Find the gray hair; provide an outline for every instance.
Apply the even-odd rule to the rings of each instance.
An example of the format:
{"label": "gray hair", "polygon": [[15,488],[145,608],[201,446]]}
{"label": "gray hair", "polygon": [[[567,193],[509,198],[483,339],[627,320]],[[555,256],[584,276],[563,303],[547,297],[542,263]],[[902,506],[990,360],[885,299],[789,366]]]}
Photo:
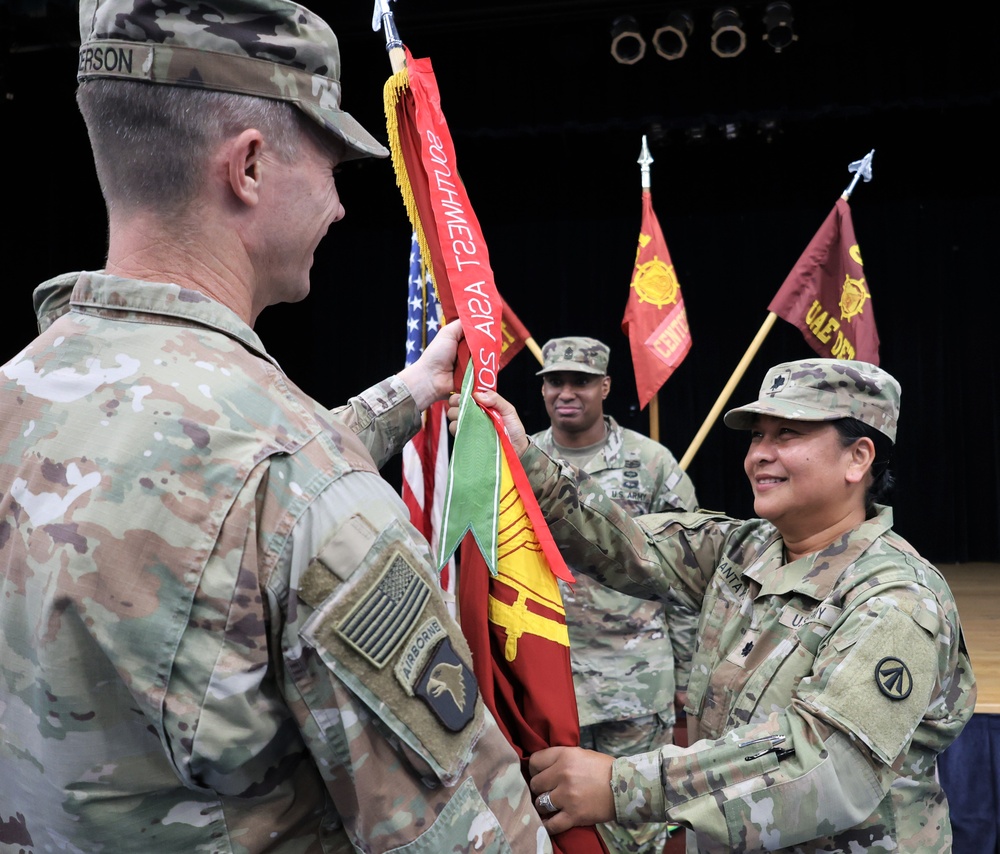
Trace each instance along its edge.
{"label": "gray hair", "polygon": [[226,137],[252,127],[260,130],[277,157],[289,163],[298,153],[303,131],[310,132],[309,123],[292,104],[258,97],[179,86],[159,86],[136,81],[94,80],[80,84],[76,100],[87,127],[99,182],[108,210],[131,212],[149,208],[166,215],[183,213],[203,183],[210,152]]}

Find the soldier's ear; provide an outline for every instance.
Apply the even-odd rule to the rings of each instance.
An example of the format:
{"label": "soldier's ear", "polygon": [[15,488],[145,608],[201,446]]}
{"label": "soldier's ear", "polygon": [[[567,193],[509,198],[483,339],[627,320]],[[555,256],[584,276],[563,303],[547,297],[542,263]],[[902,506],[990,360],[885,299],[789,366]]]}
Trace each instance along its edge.
{"label": "soldier's ear", "polygon": [[850,452],[850,457],[846,473],[846,479],[852,483],[863,483],[870,470],[875,458],[874,444],[870,438],[861,437],[854,442]]}
{"label": "soldier's ear", "polygon": [[230,187],[235,196],[245,205],[252,206],[258,204],[262,175],[261,153],[263,148],[263,136],[257,129],[247,129],[225,143],[226,163]]}
{"label": "soldier's ear", "polygon": [[606,400],[610,392],[611,382],[611,376],[605,375],[602,381],[602,400]]}

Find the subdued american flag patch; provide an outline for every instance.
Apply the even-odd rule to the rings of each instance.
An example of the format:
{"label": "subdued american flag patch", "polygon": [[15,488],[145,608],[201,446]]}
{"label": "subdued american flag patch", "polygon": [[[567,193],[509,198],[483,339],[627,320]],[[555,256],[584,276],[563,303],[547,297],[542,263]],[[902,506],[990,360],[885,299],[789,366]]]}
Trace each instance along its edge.
{"label": "subdued american flag patch", "polygon": [[381,668],[388,662],[401,642],[412,630],[430,595],[430,588],[420,573],[411,566],[402,553],[397,551],[392,556],[381,575],[361,600],[337,626],[337,632],[360,654],[376,667]]}

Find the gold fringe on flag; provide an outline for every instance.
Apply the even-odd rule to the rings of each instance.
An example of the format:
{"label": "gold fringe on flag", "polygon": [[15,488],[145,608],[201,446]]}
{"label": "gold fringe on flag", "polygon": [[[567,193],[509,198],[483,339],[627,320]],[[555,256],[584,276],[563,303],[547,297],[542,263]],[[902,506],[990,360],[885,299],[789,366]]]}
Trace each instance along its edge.
{"label": "gold fringe on flag", "polygon": [[429,272],[439,305],[443,306],[433,269],[429,247],[420,219],[400,144],[398,111],[400,99],[409,88],[409,78],[408,71],[405,67],[388,78],[384,86],[384,105],[391,158],[396,178],[397,185],[400,190],[408,217],[416,233],[421,255],[421,274],[424,282]]}

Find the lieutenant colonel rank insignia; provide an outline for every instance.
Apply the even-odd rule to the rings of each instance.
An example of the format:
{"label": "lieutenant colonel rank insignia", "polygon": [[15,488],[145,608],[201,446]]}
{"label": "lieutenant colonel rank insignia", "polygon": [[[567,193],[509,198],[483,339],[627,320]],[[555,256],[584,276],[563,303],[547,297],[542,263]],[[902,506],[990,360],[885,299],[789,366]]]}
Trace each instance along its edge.
{"label": "lieutenant colonel rank insignia", "polygon": [[911,673],[901,660],[891,656],[880,659],[875,668],[875,678],[880,691],[891,700],[902,700],[908,697],[912,689],[913,682]]}
{"label": "lieutenant colonel rank insignia", "polygon": [[478,685],[472,672],[455,653],[449,637],[445,636],[434,650],[414,687],[414,691],[428,706],[446,728],[454,732],[462,730],[474,716]]}

